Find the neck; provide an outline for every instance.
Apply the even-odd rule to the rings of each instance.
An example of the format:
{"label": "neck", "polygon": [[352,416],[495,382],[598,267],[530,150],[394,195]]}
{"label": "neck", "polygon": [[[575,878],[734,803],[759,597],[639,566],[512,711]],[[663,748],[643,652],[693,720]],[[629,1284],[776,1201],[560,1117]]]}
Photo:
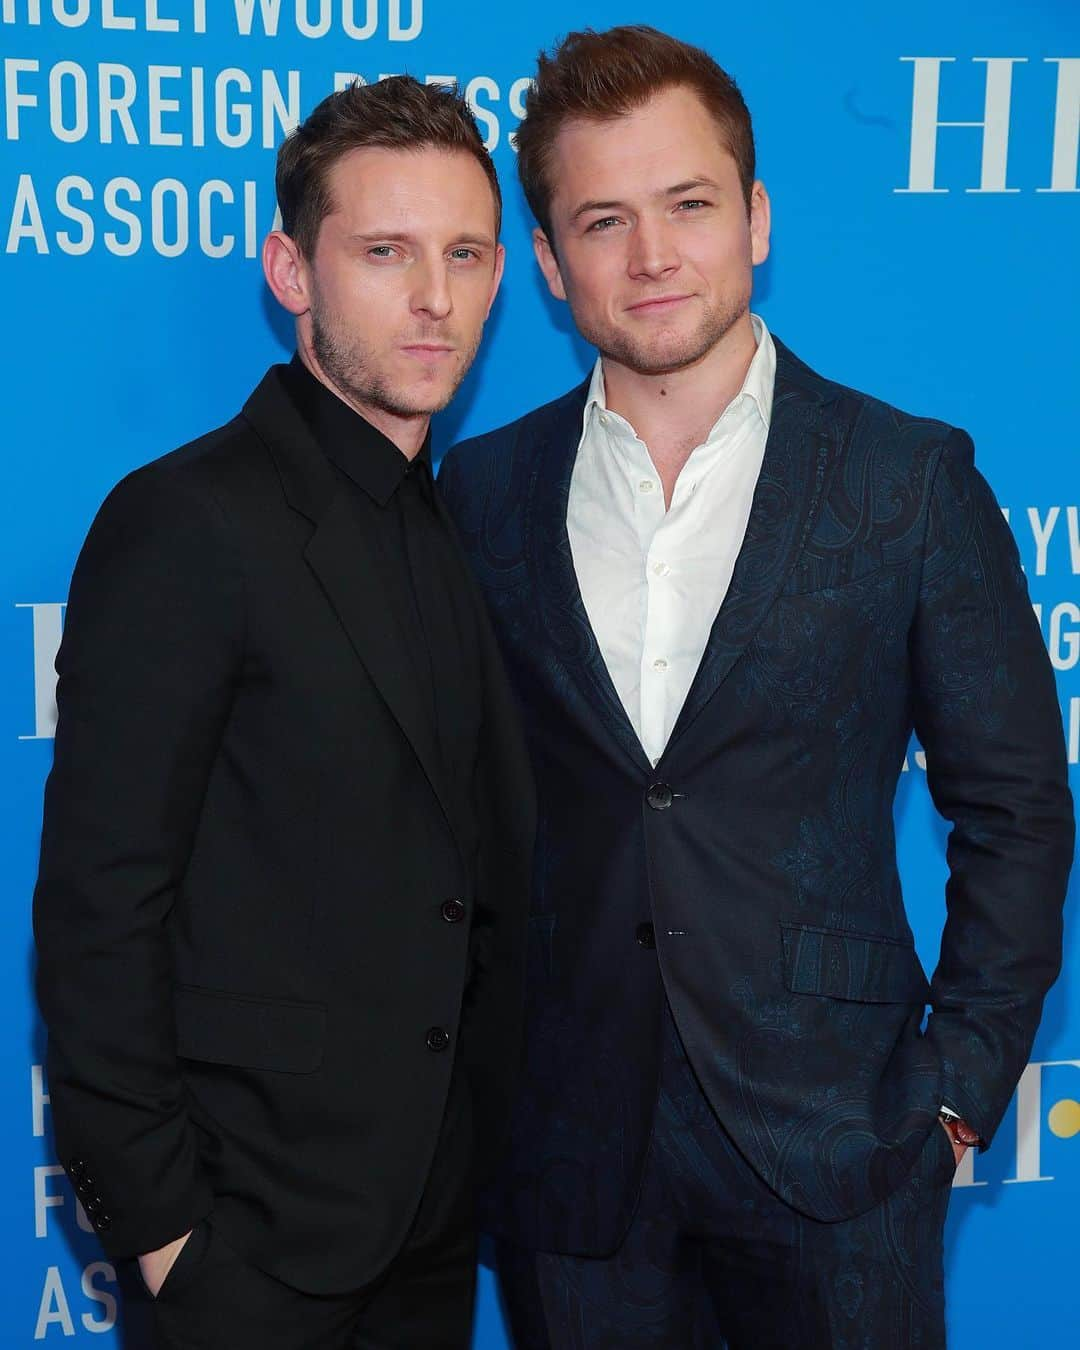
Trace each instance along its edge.
{"label": "neck", "polygon": [[311,374],[345,404],[389,439],[410,462],[417,456],[427,436],[430,423],[430,415],[425,413],[411,414],[397,414],[358,399],[334,382],[319,362],[306,335],[297,333],[297,350],[302,362]]}
{"label": "neck", "polygon": [[709,351],[691,365],[660,373],[637,372],[605,355],[603,365],[607,408],[625,418],[651,451],[655,446],[661,453],[676,444],[687,446],[686,454],[705,439],[709,431],[741,389],[757,348],[749,312],[745,312]]}

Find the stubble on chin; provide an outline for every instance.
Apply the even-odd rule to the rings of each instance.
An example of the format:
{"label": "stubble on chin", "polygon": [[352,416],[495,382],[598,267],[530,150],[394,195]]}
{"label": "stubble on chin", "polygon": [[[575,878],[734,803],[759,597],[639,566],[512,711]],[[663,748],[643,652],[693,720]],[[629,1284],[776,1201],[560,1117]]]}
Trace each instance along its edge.
{"label": "stubble on chin", "polygon": [[396,417],[430,416],[443,410],[452,400],[472,364],[479,346],[479,335],[447,381],[432,382],[426,389],[422,383],[411,389],[394,385],[387,376],[379,371],[371,348],[358,337],[347,337],[333,330],[321,307],[313,306],[311,316],[311,346],[321,369],[339,391],[351,402],[362,407],[369,407]]}
{"label": "stubble on chin", "polygon": [[594,325],[577,324],[581,335],[597,349],[604,358],[640,375],[665,375],[691,367],[708,355],[748,311],[750,299],[748,295],[724,307],[714,306],[708,309],[697,326],[690,332],[683,334],[659,331],[652,339],[646,339],[624,329],[599,323]]}

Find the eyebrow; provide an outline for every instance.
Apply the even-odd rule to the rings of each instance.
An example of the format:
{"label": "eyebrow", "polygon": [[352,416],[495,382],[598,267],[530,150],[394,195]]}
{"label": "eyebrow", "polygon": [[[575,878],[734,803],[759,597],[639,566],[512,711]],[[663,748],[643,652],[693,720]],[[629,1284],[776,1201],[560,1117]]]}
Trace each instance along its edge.
{"label": "eyebrow", "polygon": [[[416,236],[400,231],[355,232],[346,237],[351,241],[364,244],[395,243],[416,243]],[[493,249],[496,245],[494,238],[483,234],[464,234],[450,241],[447,246],[451,248],[467,245]]]}
{"label": "eyebrow", "polygon": [[[660,197],[670,197],[704,187],[719,191],[719,185],[709,178],[702,176],[686,180],[661,190],[654,195]],[[576,221],[583,215],[593,211],[608,211],[620,208],[625,204],[618,200],[590,200],[580,204],[571,214],[571,222]]]}

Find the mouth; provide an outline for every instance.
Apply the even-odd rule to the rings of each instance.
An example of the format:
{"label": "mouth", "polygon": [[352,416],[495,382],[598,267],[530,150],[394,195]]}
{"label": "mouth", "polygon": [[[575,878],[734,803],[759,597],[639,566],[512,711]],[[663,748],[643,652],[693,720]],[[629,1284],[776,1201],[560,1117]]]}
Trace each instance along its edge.
{"label": "mouth", "polygon": [[441,343],[414,343],[405,345],[400,348],[403,354],[425,365],[432,366],[438,365],[446,361],[455,354],[455,348]]}
{"label": "mouth", "polygon": [[641,316],[666,313],[672,310],[692,297],[688,294],[676,294],[648,298],[626,307],[629,313]]}

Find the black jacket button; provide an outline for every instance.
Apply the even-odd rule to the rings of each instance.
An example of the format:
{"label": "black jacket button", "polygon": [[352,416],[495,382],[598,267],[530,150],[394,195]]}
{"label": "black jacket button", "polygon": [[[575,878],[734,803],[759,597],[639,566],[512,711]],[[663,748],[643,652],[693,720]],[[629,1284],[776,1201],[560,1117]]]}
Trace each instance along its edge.
{"label": "black jacket button", "polygon": [[635,935],[637,943],[642,947],[649,950],[654,949],[656,945],[655,933],[653,924],[648,922],[638,924]]}
{"label": "black jacket button", "polygon": [[674,797],[671,787],[667,783],[658,782],[649,786],[646,795],[647,804],[654,810],[659,811],[668,809],[672,804]]}
{"label": "black jacket button", "polygon": [[434,1052],[439,1052],[443,1051],[448,1047],[450,1039],[446,1030],[440,1027],[433,1027],[427,1032],[426,1042],[428,1049]]}
{"label": "black jacket button", "polygon": [[454,924],[459,922],[465,917],[465,904],[459,899],[453,898],[445,901],[441,907],[441,916],[448,923]]}

